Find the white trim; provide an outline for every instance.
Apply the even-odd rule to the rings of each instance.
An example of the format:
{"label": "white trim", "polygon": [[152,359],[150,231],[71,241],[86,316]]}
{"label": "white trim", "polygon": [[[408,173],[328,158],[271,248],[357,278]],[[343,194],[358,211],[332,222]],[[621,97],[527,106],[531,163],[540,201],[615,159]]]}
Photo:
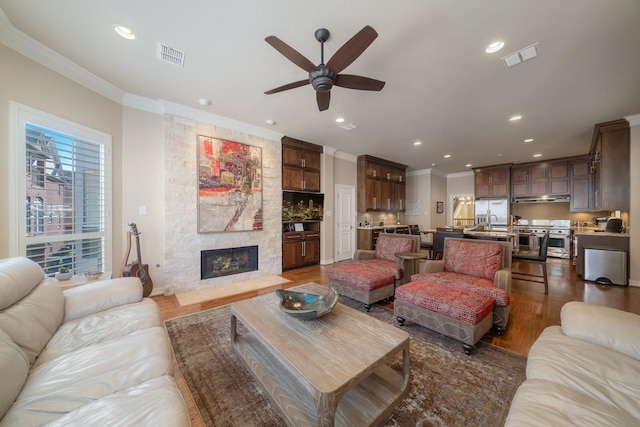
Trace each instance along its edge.
{"label": "white trim", "polygon": [[630,126],[631,127],[640,125],[640,114],[634,114],[636,115],[625,116],[625,119],[629,122]]}
{"label": "white trim", "polygon": [[323,153],[329,155],[334,156],[337,150],[336,148],[331,147],[327,146],[323,146]]}
{"label": "white trim", "polygon": [[471,171],[466,171],[464,172],[452,173],[447,175],[447,178],[456,178],[460,177],[473,176],[475,172]]}

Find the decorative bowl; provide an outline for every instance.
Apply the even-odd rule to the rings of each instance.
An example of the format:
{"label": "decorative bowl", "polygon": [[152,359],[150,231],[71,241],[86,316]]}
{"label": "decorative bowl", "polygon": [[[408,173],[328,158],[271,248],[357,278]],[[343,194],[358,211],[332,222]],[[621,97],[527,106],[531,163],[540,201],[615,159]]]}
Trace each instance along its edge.
{"label": "decorative bowl", "polygon": [[84,275],[87,280],[95,280],[99,278],[103,273],[102,271],[93,271],[89,272],[85,272]]}
{"label": "decorative bowl", "polygon": [[59,281],[63,281],[68,280],[73,276],[73,272],[62,273],[58,272],[56,273],[55,274],[55,278]]}
{"label": "decorative bowl", "polygon": [[328,313],[333,310],[337,303],[340,295],[332,288],[328,288],[327,294],[322,295],[318,295],[292,291],[288,290],[278,289],[276,291],[281,300],[280,308],[284,312],[294,317],[305,320],[316,319]]}

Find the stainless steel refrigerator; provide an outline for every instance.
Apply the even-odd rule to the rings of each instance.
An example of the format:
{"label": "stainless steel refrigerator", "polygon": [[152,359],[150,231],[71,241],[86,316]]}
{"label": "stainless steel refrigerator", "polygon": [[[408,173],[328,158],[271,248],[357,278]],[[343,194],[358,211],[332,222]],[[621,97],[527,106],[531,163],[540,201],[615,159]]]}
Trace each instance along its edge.
{"label": "stainless steel refrigerator", "polygon": [[489,223],[489,214],[491,217],[490,222],[492,226],[507,226],[509,218],[509,200],[506,198],[502,199],[481,199],[475,201],[475,218],[476,224],[484,225]]}

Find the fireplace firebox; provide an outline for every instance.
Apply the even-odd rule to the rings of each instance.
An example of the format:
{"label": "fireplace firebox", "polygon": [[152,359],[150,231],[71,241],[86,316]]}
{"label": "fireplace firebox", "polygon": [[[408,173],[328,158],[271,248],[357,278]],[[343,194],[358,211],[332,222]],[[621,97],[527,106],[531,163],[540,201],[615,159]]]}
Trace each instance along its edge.
{"label": "fireplace firebox", "polygon": [[201,251],[201,280],[258,270],[258,246],[247,246],[243,247],[209,250],[205,250]]}

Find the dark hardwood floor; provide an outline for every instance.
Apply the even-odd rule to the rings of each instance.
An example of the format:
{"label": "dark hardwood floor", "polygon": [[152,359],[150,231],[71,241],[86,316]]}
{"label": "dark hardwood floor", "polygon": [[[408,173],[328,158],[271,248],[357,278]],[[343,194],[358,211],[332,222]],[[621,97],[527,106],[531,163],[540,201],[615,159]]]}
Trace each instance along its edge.
{"label": "dark hardwood floor", "polygon": [[[549,286],[549,294],[545,296],[543,284],[514,279],[512,285],[510,319],[505,334],[499,337],[492,331],[482,340],[503,348],[526,356],[531,346],[542,331],[547,326],[560,324],[560,312],[562,305],[570,301],[580,301],[617,308],[640,315],[640,288],[630,287],[598,285],[593,283],[585,283],[576,273],[571,261],[552,258],[548,258],[547,263]],[[158,296],[152,297],[160,306],[163,319],[168,319],[231,303],[235,300],[255,296],[247,293],[239,298],[226,298],[180,308],[175,296]],[[285,272],[281,275],[290,280],[286,288],[313,281],[324,285],[328,284],[327,272],[337,264],[325,266],[311,266]],[[184,382],[176,368],[175,377],[188,405],[194,427],[203,425]],[[511,270],[516,271],[536,273],[533,269],[541,267],[515,261]]]}

